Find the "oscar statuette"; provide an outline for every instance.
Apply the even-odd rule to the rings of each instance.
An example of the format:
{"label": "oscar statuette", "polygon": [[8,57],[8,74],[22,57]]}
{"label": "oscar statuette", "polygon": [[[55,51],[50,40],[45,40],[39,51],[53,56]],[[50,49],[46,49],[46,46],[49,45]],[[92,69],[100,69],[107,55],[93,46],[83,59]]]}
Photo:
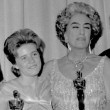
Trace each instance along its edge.
{"label": "oscar statuette", "polygon": [[[85,79],[82,78],[82,74],[81,69],[82,71],[83,64],[79,64],[81,65],[79,67],[81,68],[76,71],[77,77],[74,81],[73,79],[73,82],[74,86],[77,91],[77,96],[79,104],[79,110],[85,110],[84,101],[85,96],[84,95],[84,91],[86,87],[86,83]],[[78,66],[77,65],[77,67],[78,67]]]}
{"label": "oscar statuette", "polygon": [[20,93],[16,90],[14,90],[13,93],[14,99],[13,100],[9,100],[9,106],[10,110],[23,110],[24,102],[20,97]]}

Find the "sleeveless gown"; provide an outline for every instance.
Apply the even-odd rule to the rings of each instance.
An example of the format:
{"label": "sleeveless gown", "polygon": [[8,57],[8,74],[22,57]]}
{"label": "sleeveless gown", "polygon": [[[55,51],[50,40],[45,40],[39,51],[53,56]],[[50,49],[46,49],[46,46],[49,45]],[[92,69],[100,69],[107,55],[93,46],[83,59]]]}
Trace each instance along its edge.
{"label": "sleeveless gown", "polygon": [[40,91],[38,96],[36,95],[32,97],[33,96],[30,96],[28,90],[27,92],[23,90],[25,90],[25,88],[21,88],[18,83],[11,83],[3,82],[3,84],[1,84],[0,91],[0,110],[4,110],[2,106],[2,104],[4,104],[5,103],[7,107],[7,109],[5,110],[10,110],[9,107],[9,100],[13,100],[14,99],[13,95],[13,91],[16,90],[20,93],[20,98],[23,99],[24,103],[24,105],[23,110],[52,110],[51,105],[51,103],[48,93],[47,85],[42,83],[39,89],[37,89],[35,93],[30,93],[31,95],[34,94],[36,93],[37,95],[37,91]]}
{"label": "sleeveless gown", "polygon": [[[77,91],[75,89],[73,85],[73,81],[72,80],[67,78],[60,72],[58,67],[57,60],[54,60],[53,67],[51,75],[51,87],[52,99],[54,103],[55,110],[79,110],[78,103],[77,95]],[[90,74],[85,77],[86,83],[86,88],[84,92],[85,94],[85,98],[84,102],[85,106],[85,110],[104,110],[106,106],[107,102],[106,90],[105,88],[103,76],[103,72],[104,60],[106,58],[102,58],[96,68]]]}

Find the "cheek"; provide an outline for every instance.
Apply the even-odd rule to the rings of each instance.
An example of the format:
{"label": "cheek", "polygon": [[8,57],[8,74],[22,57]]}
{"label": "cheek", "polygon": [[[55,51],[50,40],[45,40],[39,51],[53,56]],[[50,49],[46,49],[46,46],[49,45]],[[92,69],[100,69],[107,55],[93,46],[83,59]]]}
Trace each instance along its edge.
{"label": "cheek", "polygon": [[37,65],[41,66],[41,62],[40,58],[36,60]]}
{"label": "cheek", "polygon": [[20,70],[24,70],[28,67],[27,64],[28,63],[17,63],[18,67]]}
{"label": "cheek", "polygon": [[91,28],[90,30],[86,30],[86,33],[89,37],[91,34]]}
{"label": "cheek", "polygon": [[78,33],[76,30],[76,32],[72,30],[70,32],[69,30],[67,37],[68,35],[68,39],[72,40],[76,39],[74,38],[77,37]]}
{"label": "cheek", "polygon": [[40,61],[41,63],[41,59],[39,54],[38,56],[35,57],[34,60],[39,63]]}
{"label": "cheek", "polygon": [[90,40],[91,32],[92,31],[87,31],[86,30],[85,35],[88,40]]}
{"label": "cheek", "polygon": [[70,43],[72,43],[76,41],[77,37],[77,35],[73,34],[71,34],[68,39]]}
{"label": "cheek", "polygon": [[88,33],[87,32],[89,39],[91,35],[91,34],[90,30]]}

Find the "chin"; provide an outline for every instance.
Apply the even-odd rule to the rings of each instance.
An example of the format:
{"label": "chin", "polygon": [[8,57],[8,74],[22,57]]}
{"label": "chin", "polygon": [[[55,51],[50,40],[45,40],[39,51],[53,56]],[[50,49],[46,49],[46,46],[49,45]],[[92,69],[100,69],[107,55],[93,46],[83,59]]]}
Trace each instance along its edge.
{"label": "chin", "polygon": [[83,44],[84,45],[79,44],[81,45],[76,46],[76,48],[83,49],[87,48],[87,46]]}
{"label": "chin", "polygon": [[78,49],[85,49],[87,47],[75,47]]}
{"label": "chin", "polygon": [[38,75],[38,73],[29,73],[28,76],[33,77]]}
{"label": "chin", "polygon": [[37,70],[33,70],[26,72],[29,74],[27,75],[33,76],[38,75],[40,70],[36,69]]}

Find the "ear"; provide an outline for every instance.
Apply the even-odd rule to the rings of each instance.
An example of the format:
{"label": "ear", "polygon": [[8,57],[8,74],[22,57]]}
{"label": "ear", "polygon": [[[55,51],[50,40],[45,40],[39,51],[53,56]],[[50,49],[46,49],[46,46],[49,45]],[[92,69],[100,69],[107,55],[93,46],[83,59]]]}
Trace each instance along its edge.
{"label": "ear", "polygon": [[19,69],[19,67],[17,65],[13,65],[14,68]]}
{"label": "ear", "polygon": [[68,42],[68,37],[66,31],[64,35],[65,41],[67,44]]}

